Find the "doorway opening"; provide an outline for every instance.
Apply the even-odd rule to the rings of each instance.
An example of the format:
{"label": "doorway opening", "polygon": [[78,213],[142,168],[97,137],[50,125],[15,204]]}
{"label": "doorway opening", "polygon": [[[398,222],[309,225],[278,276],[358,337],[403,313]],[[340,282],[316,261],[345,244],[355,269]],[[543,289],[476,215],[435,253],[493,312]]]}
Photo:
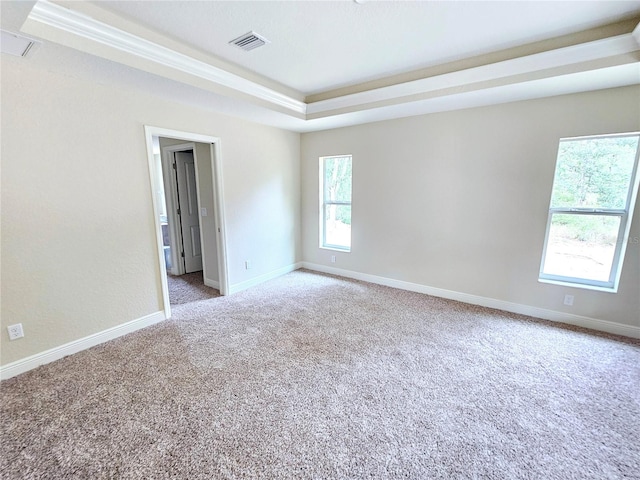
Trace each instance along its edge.
{"label": "doorway opening", "polygon": [[171,317],[171,304],[185,303],[227,294],[228,290],[224,212],[219,148],[220,140],[216,137],[145,126],[153,198],[154,216],[158,249],[159,276],[162,289],[163,304],[166,318]]}

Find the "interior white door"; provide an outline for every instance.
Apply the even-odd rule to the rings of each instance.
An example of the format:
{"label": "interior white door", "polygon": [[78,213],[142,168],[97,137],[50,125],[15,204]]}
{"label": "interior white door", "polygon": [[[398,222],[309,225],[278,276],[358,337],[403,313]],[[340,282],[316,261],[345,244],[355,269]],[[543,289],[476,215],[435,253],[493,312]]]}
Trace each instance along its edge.
{"label": "interior white door", "polygon": [[178,191],[179,214],[182,237],[182,244],[185,269],[185,273],[191,273],[203,270],[199,214],[197,195],[197,189],[194,158],[192,150],[191,151],[175,152],[175,166],[177,179]]}

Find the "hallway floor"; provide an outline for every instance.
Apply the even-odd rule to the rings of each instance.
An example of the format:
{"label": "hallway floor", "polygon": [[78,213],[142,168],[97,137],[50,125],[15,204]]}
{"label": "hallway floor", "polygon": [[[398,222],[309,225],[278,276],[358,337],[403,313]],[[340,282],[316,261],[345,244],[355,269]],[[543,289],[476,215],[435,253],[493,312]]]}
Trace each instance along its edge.
{"label": "hallway floor", "polygon": [[170,302],[171,305],[177,305],[219,297],[220,295],[218,290],[205,285],[203,278],[203,271],[196,272],[177,276],[167,274]]}

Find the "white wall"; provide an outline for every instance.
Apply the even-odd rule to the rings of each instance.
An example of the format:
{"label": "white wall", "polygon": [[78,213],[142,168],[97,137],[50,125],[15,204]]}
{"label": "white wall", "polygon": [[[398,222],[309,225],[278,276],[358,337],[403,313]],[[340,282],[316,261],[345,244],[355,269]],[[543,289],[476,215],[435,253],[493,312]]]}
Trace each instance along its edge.
{"label": "white wall", "polygon": [[[638,86],[408,118],[302,135],[303,259],[307,262],[510,302],[630,325],[640,326],[640,209],[637,205],[618,294],[613,294],[538,283],[538,275],[559,138],[575,136],[640,130],[640,89]],[[353,154],[352,253],[343,253],[318,249],[318,157],[332,154]],[[565,292],[575,296],[574,307],[563,306]],[[330,255],[336,255],[336,263],[330,263]]]}
{"label": "white wall", "polygon": [[[137,91],[123,91],[47,68],[42,70],[33,62],[2,55],[2,170],[1,361],[3,365],[162,310],[160,277],[144,129],[148,125],[220,137],[227,227],[229,281],[232,286],[293,264],[300,259],[300,206],[299,135],[158,99]],[[22,322],[26,336],[9,343],[5,326]],[[253,270],[244,270],[244,259],[253,260]]]}

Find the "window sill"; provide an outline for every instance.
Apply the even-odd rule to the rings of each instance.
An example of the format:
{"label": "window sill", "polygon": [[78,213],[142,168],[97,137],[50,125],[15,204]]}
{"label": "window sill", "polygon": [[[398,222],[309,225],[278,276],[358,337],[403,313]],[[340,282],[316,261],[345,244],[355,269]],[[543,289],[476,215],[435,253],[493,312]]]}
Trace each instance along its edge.
{"label": "window sill", "polygon": [[320,246],[319,248],[324,250],[328,250],[340,252],[345,253],[350,253],[351,251],[351,249],[343,248],[335,246]]}
{"label": "window sill", "polygon": [[571,282],[567,281],[555,280],[543,278],[539,278],[538,280],[540,283],[544,283],[563,286],[603,292],[610,293],[617,293],[617,287],[610,287],[600,286],[578,283]]}

